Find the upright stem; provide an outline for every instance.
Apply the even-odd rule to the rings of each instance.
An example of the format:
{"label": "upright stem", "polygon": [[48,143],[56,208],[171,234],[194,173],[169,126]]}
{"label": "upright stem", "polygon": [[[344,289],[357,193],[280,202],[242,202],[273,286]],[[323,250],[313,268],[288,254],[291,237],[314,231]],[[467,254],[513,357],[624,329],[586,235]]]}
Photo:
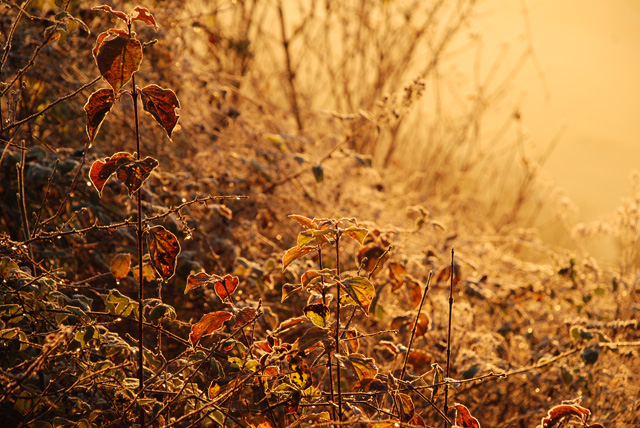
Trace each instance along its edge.
{"label": "upright stem", "polygon": [[[336,355],[340,354],[340,309],[341,291],[340,284],[336,283],[337,291],[336,314],[336,326],[335,337]],[[342,408],[341,385],[341,377],[340,362],[336,360],[337,393],[338,399],[338,417],[339,421],[342,421]],[[339,277],[340,273],[339,241],[342,233],[338,231],[335,238],[336,252],[336,276]]]}
{"label": "upright stem", "polygon": [[[330,397],[331,403],[334,403],[334,392],[333,381],[332,358],[330,349],[327,349],[327,367],[329,378]],[[321,275],[320,279],[321,283],[321,290],[323,302],[324,305],[327,305],[325,285],[324,279],[324,275]],[[322,251],[320,247],[318,248],[319,268],[321,272],[323,268]],[[331,409],[334,421],[335,419],[335,408],[332,404]]]}
{"label": "upright stem", "polygon": [[[140,398],[144,397],[144,358],[143,353],[144,349],[143,342],[143,318],[144,300],[143,249],[142,201],[141,188],[136,192],[137,206],[137,230],[138,252],[138,275],[139,279],[138,302],[139,309],[138,314],[139,321],[138,330],[138,378],[139,382],[138,395]],[[141,159],[141,154],[138,113],[137,103],[138,95],[135,78],[135,73],[132,77],[132,92],[135,128],[136,140],[136,160]],[[140,413],[140,424],[141,428],[145,428],[144,411],[141,406]]]}
{"label": "upright stem", "polygon": [[295,85],[295,73],[293,69],[289,46],[291,40],[286,37],[285,19],[283,10],[282,1],[278,1],[278,10],[280,21],[281,36],[284,50],[289,84],[291,93],[290,100],[297,124],[299,130],[303,130],[303,126],[297,99],[297,93]]}
{"label": "upright stem", "polygon": [[[450,364],[451,342],[452,311],[454,299],[453,296],[454,272],[454,250],[452,247],[451,254],[451,262],[450,285],[449,307],[448,330],[447,344],[446,359],[446,379],[450,379]],[[447,415],[448,411],[448,391],[449,387],[448,383],[445,383],[444,410],[444,414]],[[448,426],[446,419],[445,420],[445,428]]]}

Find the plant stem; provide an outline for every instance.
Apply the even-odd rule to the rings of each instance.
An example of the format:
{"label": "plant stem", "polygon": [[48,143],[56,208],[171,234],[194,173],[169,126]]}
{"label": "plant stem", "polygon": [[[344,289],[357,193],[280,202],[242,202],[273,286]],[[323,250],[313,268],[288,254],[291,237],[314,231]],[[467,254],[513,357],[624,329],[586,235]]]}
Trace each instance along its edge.
{"label": "plant stem", "polygon": [[[142,213],[142,198],[141,188],[136,192],[137,206],[137,240],[139,289],[138,292],[138,304],[139,308],[138,313],[139,322],[138,337],[138,378],[139,382],[138,391],[139,398],[144,398],[144,371],[143,320],[144,298],[143,251],[143,236]],[[138,94],[135,81],[135,73],[132,77],[132,92],[135,128],[136,140],[136,160],[141,159],[139,124],[138,110],[137,106]],[[141,428],[145,428],[145,419],[144,410],[141,406],[140,411],[140,424]]]}
{"label": "plant stem", "polygon": [[429,289],[430,282],[432,275],[433,271],[430,271],[428,277],[424,292],[417,312],[415,321],[412,330],[410,339],[405,357],[401,374],[400,380],[403,380],[406,369],[408,359],[414,338],[422,308],[427,294]]}
{"label": "plant stem", "polygon": [[[452,311],[454,299],[453,297],[454,269],[454,250],[452,246],[451,255],[451,262],[450,285],[449,307],[448,330],[447,342],[446,361],[446,379],[450,378],[450,364],[451,342]],[[447,383],[445,384],[444,407],[444,414],[447,415],[448,411],[448,394],[449,384]],[[445,421],[445,428],[449,425],[445,419]]]}
{"label": "plant stem", "polygon": [[[336,355],[340,355],[340,310],[341,290],[339,282],[336,284],[337,290],[336,315],[336,324],[335,339]],[[336,359],[337,394],[338,398],[338,418],[341,423],[342,420],[342,407],[341,384],[341,377],[340,362]],[[338,230],[335,240],[336,252],[336,276],[339,277],[340,273],[339,243],[342,231]]]}
{"label": "plant stem", "polygon": [[[327,368],[329,377],[330,399],[333,404],[334,401],[333,374],[331,360],[332,362],[331,352],[329,348],[327,351]],[[323,303],[325,305],[327,305],[324,275],[321,275],[320,279],[321,283],[321,288]],[[318,250],[319,268],[321,272],[323,268],[322,251],[319,246]],[[331,406],[332,415],[334,421],[336,417],[335,411],[335,407]]]}

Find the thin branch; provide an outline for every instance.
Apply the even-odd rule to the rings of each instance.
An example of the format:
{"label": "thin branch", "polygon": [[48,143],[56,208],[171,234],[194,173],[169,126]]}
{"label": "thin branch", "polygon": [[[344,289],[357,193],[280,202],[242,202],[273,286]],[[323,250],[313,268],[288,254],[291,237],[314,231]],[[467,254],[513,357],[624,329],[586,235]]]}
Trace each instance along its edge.
{"label": "thin branch", "polygon": [[414,338],[416,332],[419,319],[426,296],[429,290],[430,281],[432,277],[433,272],[430,270],[427,281],[422,297],[419,307],[417,311],[416,316],[412,330],[410,339],[405,356],[403,365],[400,377],[400,380],[403,380],[409,356]]}

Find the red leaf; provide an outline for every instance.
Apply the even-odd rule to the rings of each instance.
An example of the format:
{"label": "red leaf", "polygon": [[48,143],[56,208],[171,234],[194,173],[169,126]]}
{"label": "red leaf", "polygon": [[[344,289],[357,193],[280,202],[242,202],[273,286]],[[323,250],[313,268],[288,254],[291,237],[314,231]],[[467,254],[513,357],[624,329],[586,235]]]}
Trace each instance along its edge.
{"label": "red leaf", "polygon": [[114,105],[115,99],[115,93],[110,89],[100,89],[90,95],[84,107],[84,109],[87,115],[87,122],[86,129],[90,142],[94,141],[95,138],[104,119]]}
{"label": "red leaf", "polygon": [[132,21],[141,21],[145,23],[150,26],[153,26],[156,31],[158,30],[158,26],[153,16],[147,8],[137,6],[131,14]]}
{"label": "red leaf", "polygon": [[204,272],[200,272],[196,274],[190,274],[187,280],[187,284],[184,291],[185,294],[192,289],[208,285],[209,284],[213,284],[217,281],[221,280],[222,277],[215,275],[209,275]]}
{"label": "red leaf", "polygon": [[239,278],[228,274],[219,280],[214,284],[214,291],[222,301],[231,294],[235,291],[239,282]]}
{"label": "red leaf", "polygon": [[180,108],[180,104],[174,92],[169,89],[163,89],[156,85],[148,85],[140,91],[142,101],[144,110],[151,114],[155,119],[165,130],[170,138],[173,130],[177,123],[179,116],[175,110]]}
{"label": "red leaf", "polygon": [[462,428],[480,428],[480,424],[478,420],[471,415],[467,407],[460,403],[456,403],[453,407],[457,410],[456,417],[456,424]]}
{"label": "red leaf", "polygon": [[232,314],[225,311],[220,311],[209,313],[204,315],[199,322],[191,326],[190,340],[193,346],[202,337],[222,328],[224,322],[232,318]]}
{"label": "red leaf", "polygon": [[90,170],[89,176],[91,181],[101,195],[103,187],[111,175],[116,172],[119,167],[135,160],[134,156],[127,152],[119,152],[102,161],[99,160],[94,162]]}
{"label": "red leaf", "polygon": [[131,38],[119,32],[113,31],[109,31],[98,36],[96,46],[93,51],[97,65],[102,76],[112,87],[116,93],[130,80],[132,76],[139,68],[143,56],[141,43],[137,39]]}
{"label": "red leaf", "polygon": [[148,246],[152,264],[166,282],[174,275],[177,262],[177,258],[181,249],[178,241],[174,234],[167,230],[162,226],[156,226],[148,229]]}
{"label": "red leaf", "polygon": [[103,161],[99,160],[93,163],[89,175],[90,179],[100,194],[106,182],[112,174],[117,173],[117,178],[126,185],[130,196],[139,189],[149,176],[152,170],[158,165],[158,161],[154,158],[148,157],[143,160],[135,160],[134,156],[127,152],[119,152],[108,158]]}
{"label": "red leaf", "polygon": [[158,166],[159,162],[155,158],[147,157],[142,160],[137,160],[133,162],[121,165],[117,169],[117,178],[124,183],[128,190],[129,196],[136,192],[148,178],[153,170]]}
{"label": "red leaf", "polygon": [[94,10],[101,10],[109,13],[124,21],[124,22],[128,24],[129,22],[129,16],[125,13],[124,12],[112,9],[110,6],[106,5],[102,5],[100,6],[96,6],[91,9]]}

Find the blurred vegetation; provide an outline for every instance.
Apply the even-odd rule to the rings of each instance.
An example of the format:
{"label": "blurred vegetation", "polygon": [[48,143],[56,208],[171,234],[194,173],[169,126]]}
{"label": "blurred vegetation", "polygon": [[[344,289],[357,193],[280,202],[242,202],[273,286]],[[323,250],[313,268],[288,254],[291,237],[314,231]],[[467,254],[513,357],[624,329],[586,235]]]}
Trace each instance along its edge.
{"label": "blurred vegetation", "polygon": [[[161,163],[141,188],[144,213],[178,237],[181,247],[175,275],[167,282],[150,277],[145,292],[144,398],[138,395],[137,280],[131,265],[150,262],[137,260],[136,205],[120,181],[108,181],[100,197],[88,177],[91,164],[134,145],[133,105],[126,96],[109,113],[94,143],[88,143],[84,106],[89,95],[103,86],[92,53],[97,35],[117,22],[112,15],[91,9],[103,2],[58,0],[6,1],[0,5],[0,309],[0,411],[7,426],[136,426],[142,408],[148,426],[312,426],[340,419],[352,426],[437,426],[464,414],[463,404],[483,426],[587,426],[630,427],[640,424],[638,240],[638,188],[623,205],[611,227],[566,224],[577,241],[599,232],[616,235],[624,249],[619,268],[604,268],[585,252],[554,251],[541,243],[530,221],[548,198],[538,185],[544,157],[534,158],[523,149],[522,118],[517,108],[506,108],[503,128],[492,136],[481,132],[485,115],[500,105],[511,78],[524,64],[504,65],[508,76],[500,82],[495,70],[473,83],[474,92],[459,110],[445,108],[461,91],[446,76],[448,62],[470,39],[476,1],[353,0],[144,2],[160,26],[136,26],[144,47],[145,65],[135,74],[140,88],[154,82],[174,90],[180,101],[180,120],[170,141],[152,119],[140,122],[141,152],[152,154]],[[192,336],[205,314],[231,319],[210,335]],[[363,277],[375,291],[368,307],[354,289]],[[227,274],[238,280],[234,295],[219,297]],[[316,269],[323,285],[296,292]],[[350,240],[338,238],[351,227],[368,231],[365,237]],[[131,12],[138,2],[106,1],[112,8]],[[210,276],[203,286],[184,290],[200,271]],[[449,278],[455,289],[449,337]],[[245,199],[206,200],[210,195],[249,197]],[[336,297],[341,282],[351,301]],[[335,310],[343,306],[337,333]],[[449,256],[456,249],[453,273]]]}

